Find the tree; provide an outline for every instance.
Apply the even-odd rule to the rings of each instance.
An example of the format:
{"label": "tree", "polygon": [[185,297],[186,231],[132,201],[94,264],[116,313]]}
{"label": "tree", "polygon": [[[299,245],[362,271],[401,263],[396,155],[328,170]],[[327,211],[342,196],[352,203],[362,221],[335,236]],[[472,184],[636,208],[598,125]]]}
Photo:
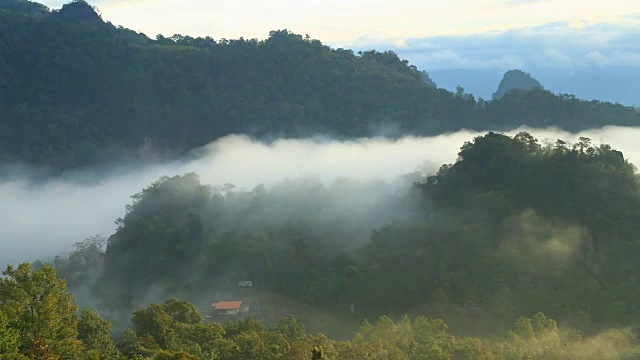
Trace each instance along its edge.
{"label": "tree", "polygon": [[52,265],[46,264],[38,271],[33,271],[31,264],[24,263],[15,268],[9,265],[3,273],[4,278],[0,279],[0,311],[6,315],[8,327],[19,330],[20,340],[19,349],[25,354],[30,352],[36,357],[42,357],[44,353],[71,359],[75,358],[80,354],[81,344],[77,339],[77,324],[78,320],[75,314],[77,309],[72,295],[67,292],[65,281],[56,277],[56,273]]}
{"label": "tree", "polygon": [[111,338],[111,323],[100,318],[95,310],[84,309],[81,314],[78,324],[78,337],[83,343],[86,349],[93,352],[98,355],[106,357],[115,355],[116,351],[115,346]]}
{"label": "tree", "polygon": [[177,341],[175,333],[172,327],[173,320],[169,314],[167,314],[163,306],[156,304],[151,304],[145,309],[138,310],[133,313],[132,321],[137,336],[141,338],[150,337],[160,348],[165,349],[172,350],[176,349]]}
{"label": "tree", "polygon": [[192,303],[180,301],[176,299],[170,299],[165,301],[162,305],[166,313],[176,322],[192,325],[199,324],[203,322],[202,315],[198,311]]}
{"label": "tree", "polygon": [[143,340],[138,336],[134,330],[130,329],[126,329],[122,334],[121,339],[117,345],[119,351],[128,358],[138,360],[144,359],[153,356],[154,352],[153,350],[147,348],[143,342]]}

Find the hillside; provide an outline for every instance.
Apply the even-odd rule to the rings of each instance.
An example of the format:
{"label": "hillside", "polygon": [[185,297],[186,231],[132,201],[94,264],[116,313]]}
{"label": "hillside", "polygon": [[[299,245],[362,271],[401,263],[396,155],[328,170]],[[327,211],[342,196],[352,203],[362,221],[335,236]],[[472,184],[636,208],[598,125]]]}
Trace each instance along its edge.
{"label": "hillside", "polygon": [[[35,274],[28,263],[8,268],[0,282],[0,335],[14,352],[27,353],[34,343],[30,332],[38,330],[54,354],[95,350],[125,354],[129,358],[153,358],[163,351],[184,351],[198,358],[211,358],[214,351],[222,359],[283,358],[306,359],[314,341],[320,341],[333,359],[362,359],[367,353],[385,358],[412,359],[419,343],[434,340],[427,348],[448,358],[487,359],[542,358],[565,359],[637,358],[640,290],[637,284],[640,224],[640,181],[635,167],[618,151],[605,144],[595,145],[586,137],[571,145],[561,140],[543,144],[524,132],[512,137],[490,132],[462,145],[457,161],[402,191],[385,192],[375,183],[365,186],[343,181],[328,187],[313,181],[289,181],[267,188],[261,185],[250,191],[235,191],[232,186],[217,188],[201,184],[197,174],[162,178],[134,196],[110,238],[93,237],[76,244],[73,253],[56,258],[53,264],[37,264]],[[212,302],[239,299],[249,304],[253,316],[221,326],[205,322],[197,309],[207,315]],[[335,339],[354,339],[350,342],[330,341],[322,335],[313,339],[303,336],[302,324],[292,321],[290,315]],[[85,310],[79,318],[72,303],[97,308],[108,322]],[[290,335],[295,328],[296,345],[273,339],[281,330]],[[28,315],[30,307],[47,314],[40,323]],[[352,199],[366,197],[372,200],[360,211]],[[281,355],[299,346],[304,338],[304,354]],[[237,287],[238,280],[252,280],[252,288]],[[112,324],[117,335],[117,348],[109,339]],[[40,287],[48,289],[41,300],[24,294],[40,294]],[[252,352],[269,350],[275,353],[261,358]],[[104,342],[90,341],[99,328]],[[239,349],[252,355],[236,357]],[[59,306],[35,306],[40,302]]]}
{"label": "hillside", "polygon": [[392,52],[369,51],[356,54],[347,49],[333,49],[312,38],[280,30],[271,32],[266,40],[196,38],[180,35],[153,39],[103,21],[93,8],[82,1],[75,1],[54,12],[28,1],[3,0],[0,9],[0,162],[25,162],[59,170],[152,155],[178,156],[230,133],[241,133],[268,140],[283,136],[298,137],[321,134],[344,138],[378,135],[400,136],[404,134],[429,135],[467,128],[476,130],[516,128],[521,125],[538,126],[555,126],[572,131],[608,125],[640,125],[640,114],[627,107],[594,101],[588,102],[542,90],[510,94],[496,101],[477,100],[460,88],[456,94],[435,87],[423,73]]}
{"label": "hillside", "polygon": [[[268,188],[261,186],[241,192],[202,185],[196,173],[160,179],[133,197],[114,234],[108,240],[96,238],[80,243],[70,257],[57,259],[55,264],[73,292],[90,293],[101,309],[110,313],[118,324],[126,321],[131,311],[161,296],[186,299],[205,310],[213,300],[238,296],[236,281],[253,280],[252,297],[264,299],[263,294],[274,294],[275,302],[258,303],[262,309],[285,303],[307,304],[340,318],[373,319],[379,316],[425,315],[446,320],[457,334],[476,335],[488,329],[506,329],[518,316],[539,311],[583,331],[601,330],[607,327],[636,326],[640,321],[640,311],[631,305],[640,301],[640,290],[635,284],[640,226],[640,183],[635,169],[618,150],[583,139],[570,146],[562,141],[544,145],[525,132],[512,137],[489,132],[462,146],[458,160],[404,192],[385,193],[378,185],[364,186],[346,182],[330,186],[304,181],[290,181]],[[364,212],[352,199],[370,197]]]}

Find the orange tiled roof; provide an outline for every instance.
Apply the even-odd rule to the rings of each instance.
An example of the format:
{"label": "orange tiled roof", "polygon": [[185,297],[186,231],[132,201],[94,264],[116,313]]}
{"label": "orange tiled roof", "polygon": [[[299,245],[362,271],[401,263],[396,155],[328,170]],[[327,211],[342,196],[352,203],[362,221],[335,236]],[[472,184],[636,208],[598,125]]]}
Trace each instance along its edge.
{"label": "orange tiled roof", "polygon": [[239,309],[242,305],[242,301],[222,301],[214,304],[211,306],[216,310],[232,310]]}

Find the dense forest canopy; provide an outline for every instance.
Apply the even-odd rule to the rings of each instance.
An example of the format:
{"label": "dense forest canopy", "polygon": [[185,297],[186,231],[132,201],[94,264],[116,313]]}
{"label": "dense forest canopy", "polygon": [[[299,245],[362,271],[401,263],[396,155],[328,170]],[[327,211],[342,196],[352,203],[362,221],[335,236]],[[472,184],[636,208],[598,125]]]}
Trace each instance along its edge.
{"label": "dense forest canopy", "polygon": [[533,127],[555,126],[572,131],[611,125],[639,125],[640,113],[621,105],[576,99],[569,95],[557,95],[542,89],[509,93],[494,102],[477,99],[460,88],[455,94],[436,87],[427,75],[390,51],[368,51],[357,53],[347,49],[333,49],[317,40],[282,30],[272,31],[265,40],[196,38],[178,34],[171,37],[158,36],[154,39],[104,21],[93,7],[82,1],[74,1],[53,12],[28,0],[1,0],[0,10],[0,161],[28,163],[59,170],[158,154],[169,156],[182,154],[228,134],[241,133],[268,140],[283,136],[294,137],[322,134],[345,138],[379,135],[397,136],[438,134],[461,129],[486,130],[506,130],[525,125]]}
{"label": "dense forest canopy", "polygon": [[76,314],[72,296],[65,291],[65,282],[56,279],[54,269],[49,265],[35,271],[26,262],[15,269],[10,267],[4,272],[5,278],[0,279],[0,353],[3,359],[21,360],[32,359],[113,359],[198,360],[202,359],[245,360],[261,359],[266,360],[350,360],[373,359],[409,360],[428,359],[581,359],[639,359],[640,345],[629,330],[611,329],[587,338],[576,331],[561,330],[555,321],[538,312],[530,317],[519,317],[506,332],[498,336],[486,338],[456,336],[450,333],[445,322],[420,316],[412,318],[404,316],[395,321],[387,316],[379,317],[373,324],[365,320],[351,340],[333,340],[321,333],[314,334],[307,331],[304,325],[291,317],[282,317],[275,325],[267,326],[253,315],[238,321],[227,321],[224,325],[207,322],[192,304],[172,298],[137,310],[131,315],[131,327],[112,337],[110,323],[101,318],[96,311],[87,309]]}
{"label": "dense forest canopy", "polygon": [[[509,326],[519,315],[542,311],[561,322],[589,331],[615,326],[635,325],[640,315],[633,305],[640,299],[636,284],[640,208],[636,170],[619,151],[583,138],[573,146],[562,141],[541,143],[526,132],[511,137],[490,132],[462,146],[458,160],[404,192],[385,192],[375,185],[354,187],[347,182],[329,187],[313,182],[287,182],[272,188],[260,186],[251,191],[236,191],[231,187],[215,188],[201,184],[196,174],[163,178],[134,196],[125,216],[117,220],[118,231],[107,239],[92,238],[80,243],[70,257],[55,260],[60,275],[69,280],[71,291],[81,291],[116,319],[151,300],[156,293],[188,299],[203,307],[213,298],[234,295],[235,282],[252,278],[260,292],[273,294],[347,317],[352,305],[358,318],[374,318],[378,316],[426,315],[445,319],[454,330],[474,334],[486,327],[498,329]],[[372,197],[366,214],[344,205],[348,194]]]}
{"label": "dense forest canopy", "polygon": [[[335,213],[344,194],[356,192],[374,195],[381,185],[355,186],[345,181],[328,187],[318,183],[290,181],[274,187],[259,186],[251,191],[234,191],[233,186],[215,187],[201,184],[196,174],[161,178],[133,197],[114,234],[107,239],[97,236],[76,244],[74,251],[50,264],[21,265],[7,270],[0,286],[0,345],[16,354],[45,353],[68,358],[91,355],[96,358],[271,359],[356,359],[380,357],[387,359],[507,359],[536,358],[571,359],[638,359],[636,335],[640,319],[637,257],[640,217],[639,178],[634,166],[618,151],[605,144],[595,145],[586,137],[571,145],[561,140],[540,142],[526,132],[511,136],[490,132],[462,145],[457,161],[416,183],[408,191],[391,193],[371,203],[368,215],[345,222],[343,213]],[[203,320],[212,301],[240,297],[254,309],[254,315],[223,326]],[[241,279],[254,281],[252,290],[240,290],[235,284]],[[365,238],[361,232],[374,228]]]}

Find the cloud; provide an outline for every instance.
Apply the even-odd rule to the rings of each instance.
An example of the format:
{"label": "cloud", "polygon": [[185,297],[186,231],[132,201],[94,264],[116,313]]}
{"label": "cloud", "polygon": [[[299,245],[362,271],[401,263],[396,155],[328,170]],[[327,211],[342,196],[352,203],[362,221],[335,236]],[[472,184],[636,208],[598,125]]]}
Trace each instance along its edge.
{"label": "cloud", "polygon": [[640,44],[636,40],[640,35],[640,19],[629,17],[619,23],[585,23],[555,22],[533,27],[526,27],[499,32],[492,32],[463,36],[441,36],[405,39],[402,47],[395,46],[396,40],[375,40],[365,37],[350,44],[357,49],[391,49],[417,66],[428,71],[447,69],[498,69],[505,71],[511,68],[535,69],[555,68],[588,69],[595,66],[630,66],[639,67]]}
{"label": "cloud", "polygon": [[510,5],[529,4],[543,1],[545,0],[508,0],[504,2]]}
{"label": "cloud", "polygon": [[244,136],[229,136],[213,143],[201,150],[202,157],[192,161],[180,161],[143,167],[89,180],[92,175],[76,174],[44,181],[33,182],[27,177],[17,177],[0,185],[0,258],[0,265],[54,256],[69,250],[73,243],[95,234],[110,235],[115,229],[114,220],[124,214],[124,206],[130,202],[130,197],[164,175],[172,176],[192,172],[198,173],[203,183],[214,185],[233,184],[240,190],[250,190],[258,184],[272,185],[287,179],[313,178],[327,184],[343,176],[355,181],[381,180],[392,183],[401,174],[413,172],[428,159],[433,159],[432,172],[441,163],[453,159],[463,138],[470,137],[461,134],[452,135],[460,139],[452,141],[449,135],[427,139],[405,138],[395,141],[379,138],[345,142],[317,140],[279,140],[269,144],[254,141]]}
{"label": "cloud", "polygon": [[586,59],[594,64],[601,66],[609,64],[609,58],[603,55],[599,51],[595,50],[593,50],[586,55]]}
{"label": "cloud", "polygon": [[[312,178],[325,184],[335,184],[336,179],[345,178],[357,182],[379,181],[393,188],[404,184],[398,180],[401,175],[415,172],[434,173],[442,164],[454,162],[461,145],[480,133],[463,131],[429,138],[407,137],[396,140],[373,138],[341,142],[325,140],[279,140],[269,144],[255,141],[243,136],[228,136],[203,148],[199,159],[131,168],[126,172],[106,172],[112,175],[78,174],[64,178],[55,178],[42,182],[32,182],[27,176],[0,183],[0,259],[0,265],[51,257],[71,250],[71,245],[95,234],[111,235],[115,229],[114,220],[124,214],[124,206],[130,202],[130,197],[164,175],[172,176],[192,172],[199,173],[202,183],[215,185],[234,184],[240,190],[250,190],[259,183],[270,187],[281,183],[286,179]],[[622,151],[635,163],[640,163],[640,144],[636,141],[640,134],[640,129],[611,127],[577,134],[571,134],[550,129],[525,129],[540,139],[563,139],[576,142],[579,136],[591,137],[595,143],[605,142]],[[345,208],[352,212],[360,211],[360,218],[366,218],[366,211],[377,211],[365,197],[349,197],[345,195]]]}
{"label": "cloud", "polygon": [[546,64],[550,67],[562,67],[571,68],[574,64],[573,59],[569,56],[555,49],[546,49],[541,56],[537,56],[539,63]]}
{"label": "cloud", "polygon": [[619,51],[613,51],[607,55],[603,55],[600,51],[595,50],[588,53],[585,58],[592,63],[601,67],[610,65],[614,65],[636,67],[640,62],[640,51],[627,51],[623,50]]}

